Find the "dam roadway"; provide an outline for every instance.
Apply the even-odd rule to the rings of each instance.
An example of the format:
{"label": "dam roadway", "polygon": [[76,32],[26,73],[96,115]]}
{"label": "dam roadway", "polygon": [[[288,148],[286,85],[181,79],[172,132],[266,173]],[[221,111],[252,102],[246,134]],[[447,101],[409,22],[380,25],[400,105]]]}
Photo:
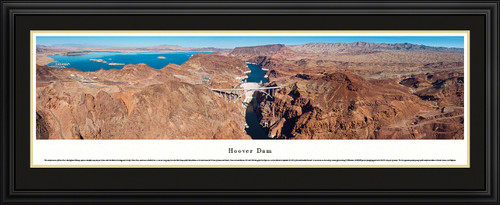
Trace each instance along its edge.
{"label": "dam roadway", "polygon": [[260,85],[257,83],[245,83],[240,86],[244,89],[249,90],[245,95],[244,103],[249,104],[253,98],[253,97],[255,90],[260,88]]}

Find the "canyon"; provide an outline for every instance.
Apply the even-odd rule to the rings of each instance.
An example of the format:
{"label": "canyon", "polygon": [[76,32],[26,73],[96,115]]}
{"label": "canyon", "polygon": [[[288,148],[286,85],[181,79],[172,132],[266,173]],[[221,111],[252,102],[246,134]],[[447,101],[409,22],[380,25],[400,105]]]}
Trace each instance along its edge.
{"label": "canyon", "polygon": [[[36,86],[36,125],[37,139],[253,139],[245,130],[245,108],[240,101],[233,103],[209,89],[238,89],[249,70],[245,62],[252,63],[266,69],[268,81],[262,87],[282,87],[271,95],[255,92],[253,109],[257,115],[258,122],[268,133],[268,138],[281,139],[464,139],[464,49],[434,47],[411,44],[358,43],[314,43],[292,46],[280,44],[245,47],[238,47],[230,50],[210,48],[198,49],[214,53],[197,53],[181,64],[169,64],[158,70],[144,64],[126,65],[121,69],[114,69],[85,72],[72,68],[57,69],[45,66],[50,60],[47,55],[57,53],[82,51],[76,48],[57,48],[37,47]],[[168,46],[158,47],[144,50],[188,50],[184,48]],[[138,48],[126,48],[137,52]],[[189,51],[197,51],[194,47]]]}
{"label": "canyon", "polygon": [[272,98],[259,93],[257,99],[258,104],[255,108],[262,126],[269,130],[269,137],[281,139],[464,139],[464,78],[463,49],[433,47],[410,44],[382,44],[359,42],[355,43],[314,43],[302,45],[286,46],[281,44],[255,47],[236,48],[232,51],[222,54],[260,65],[268,69],[269,82],[267,86],[284,86]]}

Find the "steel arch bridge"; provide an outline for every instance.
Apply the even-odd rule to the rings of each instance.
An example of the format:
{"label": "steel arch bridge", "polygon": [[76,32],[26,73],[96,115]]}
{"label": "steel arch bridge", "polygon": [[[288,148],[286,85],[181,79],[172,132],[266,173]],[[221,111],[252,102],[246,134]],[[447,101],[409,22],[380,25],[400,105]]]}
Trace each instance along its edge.
{"label": "steel arch bridge", "polygon": [[246,96],[245,100],[243,101],[249,103],[253,97],[253,93],[255,92],[259,92],[263,93],[272,98],[273,98],[276,90],[279,89],[283,88],[283,86],[265,87],[260,87],[260,84],[256,83],[245,83],[240,86],[243,88],[235,89],[209,89],[219,94],[223,95],[226,99],[235,103],[243,96]]}

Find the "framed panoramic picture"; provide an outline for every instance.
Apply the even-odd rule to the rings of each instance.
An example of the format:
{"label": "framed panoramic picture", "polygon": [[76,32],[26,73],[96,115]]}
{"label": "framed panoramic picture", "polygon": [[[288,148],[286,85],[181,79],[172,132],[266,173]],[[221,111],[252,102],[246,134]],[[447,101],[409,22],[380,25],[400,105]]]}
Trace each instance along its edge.
{"label": "framed panoramic picture", "polygon": [[76,3],[62,1],[47,3],[2,2],[2,80],[2,192],[2,203],[83,202],[156,202],[160,203],[199,202],[298,202],[302,203],[407,202],[435,203],[439,202],[498,203],[498,1],[489,1],[477,4],[448,2],[442,4],[412,1],[395,3],[293,2],[265,2],[227,3],[209,2],[184,3],[164,1],[142,3],[138,8],[134,2]]}
{"label": "framed panoramic picture", "polygon": [[248,167],[447,167],[452,168],[469,167],[469,102],[469,31],[171,31],[35,31],[31,33],[32,79],[32,167]]}

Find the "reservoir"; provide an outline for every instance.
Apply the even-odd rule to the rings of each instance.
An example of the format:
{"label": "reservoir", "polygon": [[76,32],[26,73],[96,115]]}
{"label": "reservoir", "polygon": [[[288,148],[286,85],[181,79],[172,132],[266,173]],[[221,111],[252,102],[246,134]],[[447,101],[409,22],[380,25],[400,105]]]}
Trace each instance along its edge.
{"label": "reservoir", "polygon": [[160,69],[171,63],[177,64],[179,65],[185,62],[193,55],[199,52],[172,52],[168,53],[162,52],[127,52],[101,51],[88,51],[87,54],[77,55],[48,55],[56,61],[48,64],[46,66],[57,68],[75,68],[84,71],[95,71],[101,69],[101,68],[106,70],[111,69],[120,69],[125,66],[123,65],[144,63],[153,68]]}
{"label": "reservoir", "polygon": [[269,81],[265,78],[264,77],[267,71],[262,70],[262,67],[258,65],[252,64],[247,64],[247,65],[251,71],[252,72],[248,74],[248,77],[247,82],[256,82],[258,83],[262,82],[263,84],[268,82]]}
{"label": "reservoir", "polygon": [[[246,111],[245,116],[246,123],[249,127],[245,129],[248,135],[249,135],[254,139],[270,139],[268,136],[268,130],[262,127],[259,122],[257,114],[254,110],[254,108],[257,104],[254,98],[247,107]],[[264,77],[267,71],[262,70],[261,66],[253,64],[247,64],[247,65],[251,71],[248,76],[247,82],[267,83],[269,81]]]}
{"label": "reservoir", "polygon": [[[179,65],[187,61],[193,55],[198,52],[178,52],[164,53],[142,52],[126,53],[110,51],[89,51],[85,54],[77,55],[48,55],[57,62],[48,63],[47,66],[57,68],[75,68],[84,71],[96,71],[102,68],[106,70],[111,69],[120,69],[124,67],[124,65],[144,63],[153,68],[160,69],[171,63],[177,64]],[[249,127],[244,130],[254,139],[268,139],[268,130],[260,125],[257,114],[254,109],[257,104],[254,98],[247,107],[245,115],[246,122]],[[246,64],[251,71],[248,75],[247,82],[266,83],[269,80],[264,77],[267,71],[262,70],[261,66],[253,64]]]}

